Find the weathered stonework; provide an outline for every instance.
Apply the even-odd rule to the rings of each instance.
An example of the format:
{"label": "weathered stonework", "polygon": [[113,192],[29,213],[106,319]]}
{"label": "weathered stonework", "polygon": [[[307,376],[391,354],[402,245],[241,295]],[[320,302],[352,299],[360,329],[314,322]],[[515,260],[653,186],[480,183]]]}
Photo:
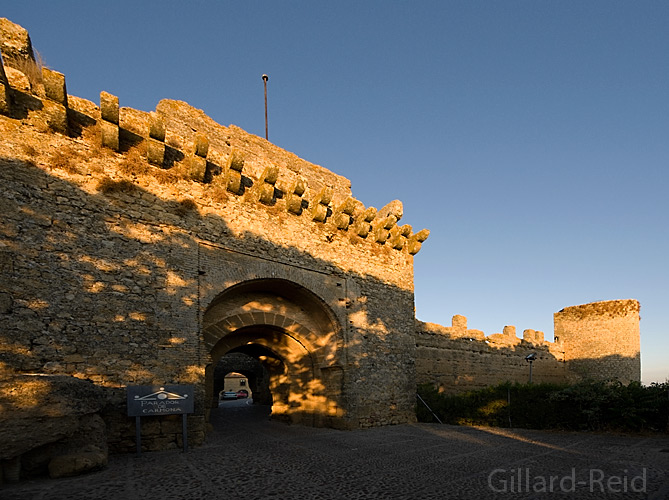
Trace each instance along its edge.
{"label": "weathered stonework", "polygon": [[[522,379],[526,371],[525,352],[538,352],[535,375],[540,380],[567,380],[574,376],[565,360],[588,353],[578,342],[587,333],[570,323],[561,336],[564,347],[543,341],[543,333],[526,330],[521,341],[512,327],[489,337],[466,327],[466,317],[455,316],[452,328],[417,322],[414,315],[413,259],[430,232],[397,225],[403,214],[402,202],[394,201],[378,210],[352,198],[350,181],[234,126],[224,127],[184,102],[163,99],[152,113],[119,107],[118,97],[102,92],[99,105],[67,94],[63,74],[45,70],[42,93],[25,84],[17,71],[2,86],[11,94],[11,106],[0,117],[0,298],[0,375],[5,381],[36,373],[90,380],[103,391],[107,440],[112,451],[134,451],[134,420],[125,416],[125,390],[128,385],[193,384],[196,391],[195,414],[188,417],[192,444],[204,439],[209,410],[216,405],[222,376],[234,354],[256,359],[261,369],[244,367],[258,394],[272,403],[272,416],[296,423],[348,429],[413,422],[416,384],[429,381],[451,391],[483,386],[501,379]],[[180,446],[180,421],[172,417],[153,417],[142,424],[145,449],[162,449]],[[18,55],[29,51],[13,45]]]}
{"label": "weathered stonework", "polygon": [[566,363],[570,370],[583,376],[604,379],[616,379],[624,383],[640,380],[640,303],[635,300],[617,300],[567,307],[554,314],[555,340],[564,350]]}

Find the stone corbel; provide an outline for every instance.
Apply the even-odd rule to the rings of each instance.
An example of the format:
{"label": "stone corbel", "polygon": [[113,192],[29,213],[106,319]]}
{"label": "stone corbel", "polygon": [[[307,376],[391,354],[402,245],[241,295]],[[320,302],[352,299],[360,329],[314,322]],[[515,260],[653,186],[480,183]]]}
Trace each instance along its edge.
{"label": "stone corbel", "polygon": [[428,237],[431,232],[427,229],[423,229],[420,231],[412,235],[408,238],[407,247],[408,251],[411,255],[415,255],[420,251],[422,244]]}
{"label": "stone corbel", "polygon": [[347,230],[351,222],[352,217],[357,205],[360,203],[352,197],[348,197],[341,205],[339,205],[335,211],[334,222],[337,228],[343,230]]}
{"label": "stone corbel", "polygon": [[303,197],[306,191],[307,184],[305,179],[301,177],[298,177],[289,193],[287,194],[286,199],[286,206],[288,211],[296,215],[301,215],[302,211]]}
{"label": "stone corbel", "polygon": [[264,204],[269,205],[273,203],[275,199],[274,195],[275,189],[275,185],[278,179],[279,172],[279,168],[275,166],[270,166],[265,168],[261,178],[259,193],[259,201]]}
{"label": "stone corbel", "polygon": [[371,223],[377,215],[377,209],[373,207],[369,207],[358,217],[354,225],[354,230],[359,237],[366,238],[371,230]]}
{"label": "stone corbel", "polygon": [[395,227],[397,222],[397,218],[393,215],[389,215],[382,219],[378,219],[373,225],[373,231],[375,240],[377,243],[384,244],[389,239],[390,235],[390,230]]}
{"label": "stone corbel", "polygon": [[226,187],[228,191],[234,194],[239,195],[242,189],[242,176],[241,176],[244,164],[244,160],[239,151],[233,150],[228,157],[226,167],[226,176],[227,178]]}
{"label": "stone corbel", "polygon": [[333,189],[326,186],[320,191],[311,203],[312,217],[314,221],[321,222],[325,222],[328,214],[329,205],[332,199]]}

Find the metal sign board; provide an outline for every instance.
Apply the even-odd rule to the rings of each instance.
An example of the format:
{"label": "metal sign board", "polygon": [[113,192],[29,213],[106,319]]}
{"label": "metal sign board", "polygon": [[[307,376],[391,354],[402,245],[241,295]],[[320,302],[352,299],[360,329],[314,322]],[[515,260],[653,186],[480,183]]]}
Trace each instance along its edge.
{"label": "metal sign board", "polygon": [[151,416],[157,416],[173,414],[186,414],[194,412],[194,386],[190,385],[164,385],[160,386],[127,386],[127,412],[128,416],[142,417]]}

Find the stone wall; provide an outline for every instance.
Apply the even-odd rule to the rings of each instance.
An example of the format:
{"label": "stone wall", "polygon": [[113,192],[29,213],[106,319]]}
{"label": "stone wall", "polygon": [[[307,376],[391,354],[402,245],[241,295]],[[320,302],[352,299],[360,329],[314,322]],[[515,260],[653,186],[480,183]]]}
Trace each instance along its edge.
{"label": "stone wall", "polygon": [[[6,378],[19,373],[45,373],[86,379],[106,389],[105,415],[111,449],[130,451],[134,446],[134,422],[125,416],[125,386],[176,383],[196,386],[196,413],[189,418],[193,443],[201,442],[214,388],[214,366],[227,352],[240,352],[258,358],[270,377],[274,416],[294,422],[352,428],[414,421],[415,359],[413,285],[413,258],[429,233],[398,224],[404,208],[398,200],[377,211],[352,198],[348,180],[233,126],[224,127],[182,101],[162,101],[152,113],[119,107],[119,99],[102,91],[99,105],[67,94],[64,76],[51,70],[41,71],[43,92],[37,92],[21,69],[6,67],[8,106],[0,117],[0,208],[4,214],[0,228],[0,366]],[[147,420],[143,444],[150,450],[178,445],[179,429],[169,417]]]}
{"label": "stone wall", "polygon": [[583,376],[604,380],[618,380],[624,383],[640,380],[641,365],[640,360],[640,303],[635,300],[613,300],[568,307],[554,314],[555,334],[556,340],[564,349],[566,363],[570,370]]}
{"label": "stone wall", "polygon": [[419,384],[430,383],[444,392],[453,393],[479,389],[507,381],[525,383],[529,381],[530,367],[526,357],[533,353],[537,357],[532,363],[532,382],[563,383],[585,379],[624,382],[637,382],[641,381],[640,354],[639,303],[635,300],[615,300],[568,307],[554,314],[554,342],[547,342],[542,331],[524,330],[521,338],[517,337],[515,326],[505,326],[502,332],[486,336],[482,331],[467,329],[467,318],[459,315],[454,316],[450,327],[417,321],[416,377]]}
{"label": "stone wall", "polygon": [[452,326],[446,327],[430,323],[417,322],[417,334],[416,338],[417,350],[416,364],[417,382],[432,384],[442,392],[453,393],[479,389],[492,385],[508,381],[523,383],[529,382],[530,364],[525,358],[531,354],[536,354],[536,359],[532,364],[532,381],[538,383],[542,382],[559,383],[576,379],[564,363],[564,352],[559,345],[544,340],[544,332],[525,329],[522,339],[517,336],[515,326],[506,326],[501,333],[486,336],[479,330],[467,329],[467,319],[463,316],[455,315],[452,321]]}

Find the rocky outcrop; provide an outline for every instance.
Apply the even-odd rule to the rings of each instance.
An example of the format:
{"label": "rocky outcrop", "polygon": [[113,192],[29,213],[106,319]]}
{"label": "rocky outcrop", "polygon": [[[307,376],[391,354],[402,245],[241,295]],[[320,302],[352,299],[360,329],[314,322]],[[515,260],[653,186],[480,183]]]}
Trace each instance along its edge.
{"label": "rocky outcrop", "polygon": [[52,477],[76,474],[106,465],[107,456],[106,427],[99,414],[104,400],[103,389],[87,381],[73,377],[36,374],[32,375],[13,374],[11,380],[4,376],[0,382],[0,464],[2,464],[4,480],[10,482],[23,478],[41,475],[53,469]]}

